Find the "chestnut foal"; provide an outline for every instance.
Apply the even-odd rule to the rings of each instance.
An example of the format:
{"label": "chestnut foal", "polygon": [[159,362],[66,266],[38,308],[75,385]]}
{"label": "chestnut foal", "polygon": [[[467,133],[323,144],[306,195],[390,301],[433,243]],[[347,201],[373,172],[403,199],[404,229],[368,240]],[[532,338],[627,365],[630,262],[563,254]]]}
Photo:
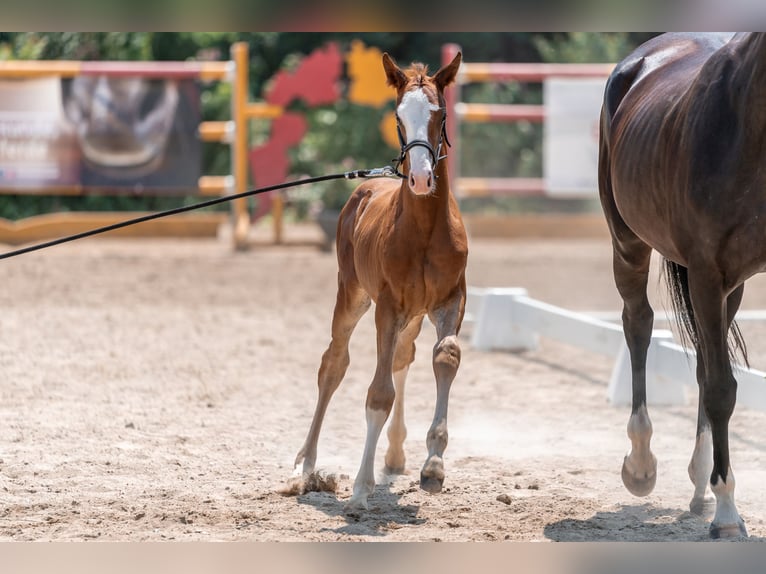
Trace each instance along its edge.
{"label": "chestnut foal", "polygon": [[461,354],[457,336],[463,319],[466,296],[467,237],[457,203],[450,191],[447,164],[440,152],[446,139],[444,89],[455,80],[462,54],[430,77],[426,66],[416,63],[403,71],[387,53],[382,58],[388,84],[397,90],[396,110],[401,146],[400,164],[403,180],[381,179],[369,180],[357,187],[340,214],[336,243],[339,268],[337,297],[332,322],[332,341],[323,355],[318,375],[318,398],[310,430],[294,464],[303,463],[302,474],[305,481],[315,470],[318,437],[328,404],[349,366],[348,343],[355,326],[374,300],[377,335],[377,367],[366,397],[367,436],[361,464],[346,511],[367,510],[367,498],[375,491],[374,460],[378,438],[393,407],[392,421],[388,429],[389,446],[385,458],[385,474],[401,474],[406,466],[403,445],[406,433],[403,415],[405,378],[415,355],[415,341],[426,313],[436,328],[438,340],[433,350],[433,366],[437,388],[435,414],[427,436],[428,455],[420,475],[420,488],[433,493],[441,491],[444,477],[443,454],[448,441],[447,415],[450,387],[458,369]]}

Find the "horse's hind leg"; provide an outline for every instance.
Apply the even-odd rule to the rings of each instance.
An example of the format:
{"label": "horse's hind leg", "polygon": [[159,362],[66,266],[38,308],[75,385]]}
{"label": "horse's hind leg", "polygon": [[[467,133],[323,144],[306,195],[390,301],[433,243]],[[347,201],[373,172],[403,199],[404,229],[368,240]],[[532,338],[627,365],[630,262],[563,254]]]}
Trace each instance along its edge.
{"label": "horse's hind leg", "polygon": [[[705,365],[700,348],[696,347],[696,354],[699,359],[697,363],[697,377],[699,389],[698,406],[698,414],[695,447],[688,468],[689,476],[695,487],[694,493],[690,504],[690,511],[695,514],[703,515],[705,502],[704,498],[713,468],[713,448],[710,424],[705,413],[704,404],[704,390],[702,382],[706,380]],[[743,283],[727,297],[727,324],[730,329],[742,299],[744,288]]]}
{"label": "horse's hind leg", "polygon": [[710,423],[713,448],[713,467],[710,479],[711,489],[716,499],[716,512],[710,527],[711,538],[746,536],[745,525],[738,513],[734,500],[735,480],[730,464],[728,437],[728,423],[735,406],[737,385],[731,369],[728,346],[729,316],[722,289],[715,285],[722,285],[722,277],[717,273],[689,267],[689,290],[697,326],[701,355],[698,359],[705,361],[704,380],[699,383],[702,388],[704,411]]}
{"label": "horse's hind leg", "polygon": [[626,229],[622,235],[613,241],[613,268],[616,285],[624,303],[622,316],[623,327],[631,361],[632,391],[632,410],[627,429],[632,446],[630,453],[623,459],[622,480],[627,489],[636,496],[647,496],[653,489],[656,482],[657,461],[650,448],[652,428],[646,404],[646,361],[653,325],[653,313],[647,297],[647,285],[651,252],[651,248]]}
{"label": "horse's hind leg", "polygon": [[343,379],[350,361],[348,350],[349,341],[353,331],[359,320],[369,308],[371,303],[370,298],[355,281],[351,282],[339,281],[339,285],[332,322],[332,341],[323,355],[318,375],[318,396],[311,426],[304,444],[296,457],[295,466],[303,462],[303,476],[311,474],[315,468],[318,438],[329,401]]}
{"label": "horse's hind leg", "polygon": [[688,466],[688,475],[694,486],[694,492],[689,507],[691,512],[698,515],[703,515],[705,502],[704,498],[713,467],[712,448],[712,439],[710,425],[704,410],[703,397],[704,391],[702,381],[706,379],[704,364],[699,346],[696,350],[697,362],[696,375],[699,389],[697,427],[694,451]]}
{"label": "horse's hind leg", "polygon": [[404,474],[405,464],[405,456],[403,448],[403,444],[406,437],[406,428],[404,418],[404,391],[406,378],[409,368],[415,357],[415,340],[420,332],[423,320],[422,316],[411,321],[409,325],[400,334],[394,356],[393,369],[393,374],[395,390],[395,396],[391,419],[387,433],[389,444],[385,457],[384,475]]}
{"label": "horse's hind leg", "polygon": [[611,176],[611,164],[609,138],[611,117],[622,96],[627,91],[628,83],[615,84],[612,103],[602,109],[599,154],[599,196],[612,238],[613,252],[613,269],[616,286],[623,300],[623,329],[631,360],[632,398],[632,410],[627,429],[632,445],[631,452],[623,459],[622,480],[628,490],[636,496],[647,496],[655,487],[657,462],[650,448],[652,428],[646,405],[646,360],[653,327],[653,312],[647,297],[647,286],[651,253],[651,247],[642,241],[624,222],[615,202]]}
{"label": "horse's hind leg", "polygon": [[422,489],[432,493],[441,492],[444,476],[443,454],[448,442],[447,415],[450,389],[460,364],[461,352],[457,336],[463,317],[465,305],[465,288],[464,283],[442,307],[428,314],[437,331],[437,341],[433,350],[433,368],[436,380],[437,392],[434,418],[427,434],[428,457],[421,471],[420,484]]}

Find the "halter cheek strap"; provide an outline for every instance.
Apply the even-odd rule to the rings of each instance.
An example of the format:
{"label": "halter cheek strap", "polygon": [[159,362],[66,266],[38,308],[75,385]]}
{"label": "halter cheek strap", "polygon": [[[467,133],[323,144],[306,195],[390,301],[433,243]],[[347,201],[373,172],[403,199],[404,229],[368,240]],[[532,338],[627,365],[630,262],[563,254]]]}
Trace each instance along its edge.
{"label": "halter cheek strap", "polygon": [[438,161],[448,156],[446,154],[440,155],[443,142],[446,142],[447,146],[452,147],[447,135],[446,126],[446,111],[441,125],[439,141],[436,150],[428,140],[417,139],[407,143],[404,138],[399,117],[396,114],[397,129],[397,133],[400,145],[400,154],[398,158],[393,159],[395,172],[400,178],[405,178],[404,174],[400,172],[399,168],[404,161],[408,152],[415,147],[423,147],[427,149],[431,157],[432,163],[435,167]]}

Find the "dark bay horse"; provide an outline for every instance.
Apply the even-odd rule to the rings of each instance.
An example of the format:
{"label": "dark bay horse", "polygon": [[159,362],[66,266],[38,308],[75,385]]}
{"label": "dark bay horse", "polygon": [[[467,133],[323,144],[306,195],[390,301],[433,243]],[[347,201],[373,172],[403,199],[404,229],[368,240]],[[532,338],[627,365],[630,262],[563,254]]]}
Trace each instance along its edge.
{"label": "dark bay horse", "polygon": [[377,367],[366,397],[367,435],[361,465],[346,509],[352,511],[367,510],[367,500],[375,488],[374,457],[380,433],[393,408],[384,473],[403,473],[405,465],[403,444],[406,434],[403,415],[405,378],[415,355],[415,341],[426,313],[436,328],[437,339],[432,358],[437,387],[435,413],[427,438],[428,455],[420,476],[420,486],[428,492],[440,492],[444,477],[443,454],[447,444],[447,411],[450,388],[458,368],[461,354],[457,337],[464,315],[466,292],[467,237],[455,198],[450,191],[447,164],[442,155],[446,148],[444,89],[454,81],[461,61],[461,54],[430,77],[422,63],[401,70],[386,53],[382,60],[388,84],[397,90],[396,109],[401,145],[400,164],[403,180],[372,179],[357,187],[340,214],[336,241],[339,270],[337,297],[332,322],[332,341],[323,355],[318,375],[318,399],[308,435],[295,461],[296,468],[303,461],[302,480],[308,480],[314,472],[320,428],[330,399],[341,382],[349,363],[348,343],[357,323],[374,301],[377,336]]}
{"label": "dark bay horse", "polygon": [[747,535],[734,501],[735,480],[730,464],[728,425],[735,406],[737,385],[731,366],[731,357],[738,346],[747,362],[745,347],[733,319],[742,299],[745,280],[766,268],[766,36],[757,32],[733,35],[676,33],[661,35],[647,42],[618,64],[608,81],[601,115],[599,173],[600,198],[612,235],[614,280],[624,302],[623,325],[632,365],[633,403],[627,431],[633,447],[623,463],[622,479],[629,491],[642,497],[652,491],[656,478],[656,459],[650,449],[652,428],[646,406],[645,365],[654,317],[646,295],[650,256],[653,248],[664,258],[666,275],[682,331],[696,351],[699,398],[697,437],[688,471],[695,488],[690,509],[700,514],[708,480],[717,503],[709,534],[714,538]]}

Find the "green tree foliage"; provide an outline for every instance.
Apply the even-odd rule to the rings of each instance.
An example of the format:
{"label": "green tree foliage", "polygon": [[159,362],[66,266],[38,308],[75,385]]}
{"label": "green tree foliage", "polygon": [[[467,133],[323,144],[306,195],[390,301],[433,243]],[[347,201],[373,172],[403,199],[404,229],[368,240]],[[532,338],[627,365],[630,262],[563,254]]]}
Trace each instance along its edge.
{"label": "green tree foliage", "polygon": [[152,59],[150,40],[152,35],[144,32],[128,33],[107,32],[95,33],[54,32],[56,33],[5,33],[0,36],[2,47],[0,58],[60,60],[145,60]]}
{"label": "green tree foliage", "polygon": [[617,62],[625,56],[633,45],[629,33],[605,33],[597,34],[581,32],[570,33],[536,37],[533,42],[545,62],[592,63],[604,63]]}

